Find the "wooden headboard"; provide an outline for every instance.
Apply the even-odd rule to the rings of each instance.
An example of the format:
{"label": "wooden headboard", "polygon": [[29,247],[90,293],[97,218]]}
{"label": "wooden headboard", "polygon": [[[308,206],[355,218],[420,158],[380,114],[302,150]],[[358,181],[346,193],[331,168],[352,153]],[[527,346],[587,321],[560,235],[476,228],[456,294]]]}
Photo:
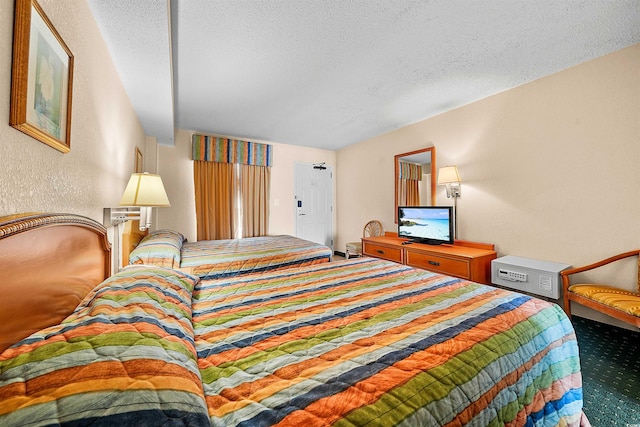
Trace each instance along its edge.
{"label": "wooden headboard", "polygon": [[88,293],[97,285],[109,277],[111,270],[111,246],[108,240],[107,231],[102,225],[88,218],[71,214],[26,214],[0,218],[0,351],[43,328],[57,324],[71,313]]}
{"label": "wooden headboard", "polygon": [[122,267],[123,267],[129,264],[129,255],[137,246],[142,239],[148,234],[148,230],[142,231],[139,230],[139,220],[130,220],[125,223],[122,235],[122,247],[121,251],[122,259]]}

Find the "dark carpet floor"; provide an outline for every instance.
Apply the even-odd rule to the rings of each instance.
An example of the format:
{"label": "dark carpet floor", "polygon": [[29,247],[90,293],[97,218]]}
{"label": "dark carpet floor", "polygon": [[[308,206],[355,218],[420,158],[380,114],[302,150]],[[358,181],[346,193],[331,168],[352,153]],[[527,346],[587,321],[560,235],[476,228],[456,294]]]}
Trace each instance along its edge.
{"label": "dark carpet floor", "polygon": [[572,320],[578,340],[583,381],[584,411],[593,427],[640,427],[640,333],[573,316]]}

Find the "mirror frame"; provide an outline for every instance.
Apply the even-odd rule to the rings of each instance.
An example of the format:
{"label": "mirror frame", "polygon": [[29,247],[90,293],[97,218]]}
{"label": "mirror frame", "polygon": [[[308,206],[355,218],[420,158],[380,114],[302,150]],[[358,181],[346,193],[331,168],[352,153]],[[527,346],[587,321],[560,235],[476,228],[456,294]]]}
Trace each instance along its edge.
{"label": "mirror frame", "polygon": [[397,223],[398,207],[398,186],[397,182],[399,173],[399,161],[401,157],[427,152],[431,152],[431,166],[430,170],[431,178],[430,183],[431,197],[430,204],[435,207],[436,201],[436,153],[435,146],[431,146],[426,148],[399,154],[394,156],[394,206],[395,210],[394,215],[394,222]]}

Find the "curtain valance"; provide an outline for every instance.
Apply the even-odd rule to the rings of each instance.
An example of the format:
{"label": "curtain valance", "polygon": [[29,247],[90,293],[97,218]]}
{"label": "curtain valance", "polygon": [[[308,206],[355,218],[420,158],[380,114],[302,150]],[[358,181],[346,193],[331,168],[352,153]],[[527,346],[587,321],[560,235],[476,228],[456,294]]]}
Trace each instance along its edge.
{"label": "curtain valance", "polygon": [[272,166],[273,147],[267,144],[238,140],[212,136],[194,134],[192,137],[192,159],[196,160],[225,163],[236,163],[259,166]]}
{"label": "curtain valance", "polygon": [[422,179],[422,166],[417,164],[410,163],[404,162],[399,162],[399,178],[402,179],[421,181]]}

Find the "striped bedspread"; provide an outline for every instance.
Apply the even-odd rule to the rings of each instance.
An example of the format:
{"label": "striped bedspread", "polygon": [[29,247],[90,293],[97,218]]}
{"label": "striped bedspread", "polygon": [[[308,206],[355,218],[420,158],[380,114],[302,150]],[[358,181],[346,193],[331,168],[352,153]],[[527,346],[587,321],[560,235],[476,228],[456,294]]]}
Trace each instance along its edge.
{"label": "striped bedspread", "polygon": [[576,337],[569,321],[559,306],[516,293],[370,258],[366,258],[239,277],[201,281],[194,290],[193,315],[196,348],[211,424],[215,426],[393,426],[531,426],[579,426],[582,414],[582,393]]}
{"label": "striped bedspread", "polygon": [[203,278],[220,278],[255,272],[261,272],[286,268],[303,266],[329,262],[332,256],[331,249],[326,246],[318,244],[288,235],[267,236],[228,240],[214,240],[194,242],[185,242],[182,247],[181,258],[181,268],[187,268],[194,274]]}
{"label": "striped bedspread", "polygon": [[72,314],[60,324],[40,331],[4,351],[0,356],[0,426],[82,425],[111,426],[209,425],[200,376],[197,365],[191,319],[191,292],[197,279],[174,271],[157,268],[129,267],[96,287]]}

